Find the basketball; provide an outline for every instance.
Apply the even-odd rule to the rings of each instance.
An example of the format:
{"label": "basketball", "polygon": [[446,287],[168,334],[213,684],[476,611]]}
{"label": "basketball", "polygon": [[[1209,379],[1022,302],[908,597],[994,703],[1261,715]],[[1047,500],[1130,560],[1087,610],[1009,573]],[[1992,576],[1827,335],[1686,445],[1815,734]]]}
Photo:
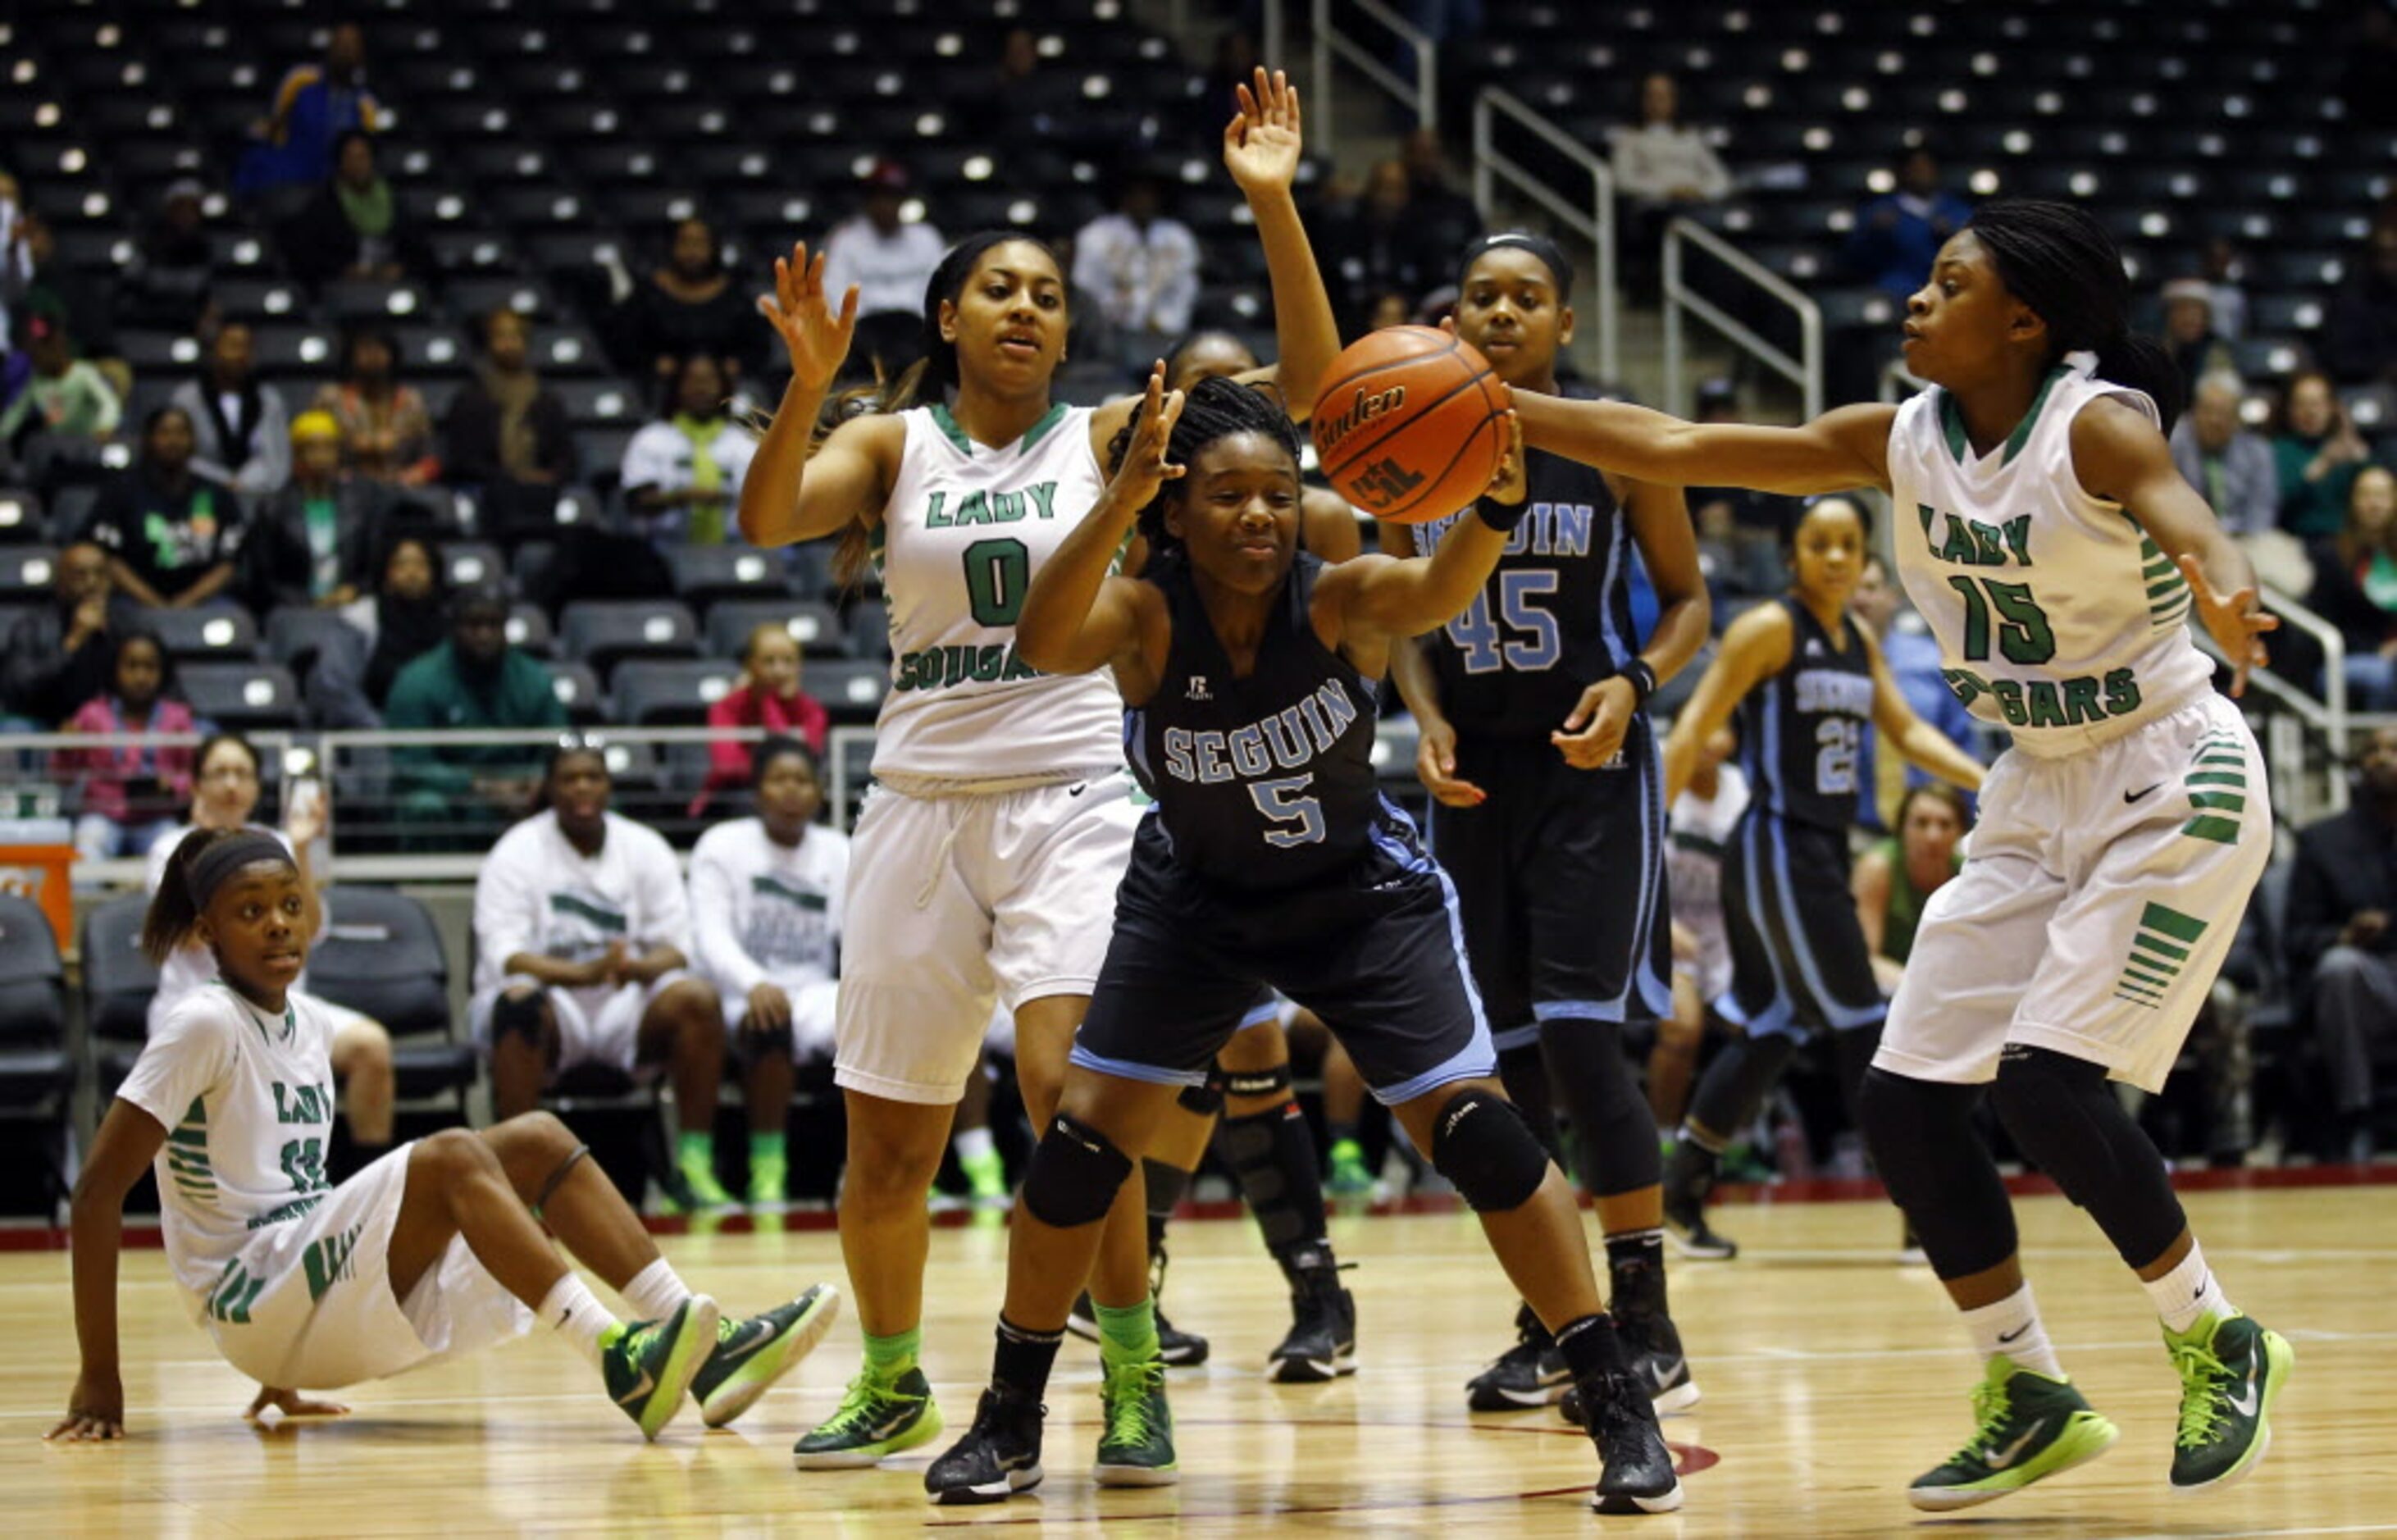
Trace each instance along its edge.
{"label": "basketball", "polygon": [[1381,519],[1414,524],[1442,517],[1469,506],[1492,481],[1508,447],[1505,417],[1511,405],[1511,392],[1481,355],[1456,336],[1436,328],[1408,326],[1375,330],[1347,347],[1333,361],[1312,419],[1312,434],[1319,465],[1336,492]]}

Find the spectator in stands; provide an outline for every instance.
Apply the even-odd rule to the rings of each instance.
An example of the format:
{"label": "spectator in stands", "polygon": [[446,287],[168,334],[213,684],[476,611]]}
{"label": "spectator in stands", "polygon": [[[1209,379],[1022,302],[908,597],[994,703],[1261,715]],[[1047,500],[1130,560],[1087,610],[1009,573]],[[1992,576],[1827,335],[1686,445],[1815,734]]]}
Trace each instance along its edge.
{"label": "spectator in stands", "polygon": [[620,473],[625,502],[636,529],[656,543],[720,544],[734,529],[732,513],[757,441],[747,427],[731,418],[725,379],[713,355],[697,352],[684,356],[671,383],[672,394],[668,415],[641,428],[626,445]]}
{"label": "spectator in stands", "polygon": [[340,137],[353,131],[382,132],[387,126],[387,114],[364,84],[366,53],[363,33],[355,24],[344,23],[331,29],[323,62],[295,66],[279,84],[269,118],[252,127],[254,143],[244,153],[236,178],[236,191],[245,194],[270,194],[280,188],[318,186],[332,174]]}
{"label": "spectator in stands", "polygon": [[796,1062],[828,1061],[833,1053],[840,927],[850,853],[848,836],[813,822],[824,799],[815,755],[795,738],[771,737],[743,749],[744,777],[755,789],[756,816],[717,823],[701,837],[690,856],[689,884],[694,969],[716,992],[744,1078],[750,1143],[748,1203],[754,1208],[781,1204],[786,1197],[786,1125]]}
{"label": "spectator in stands", "polygon": [[[742,671],[732,690],[707,709],[708,727],[720,730],[763,729],[768,734],[804,740],[810,752],[824,754],[830,724],[824,707],[802,690],[802,651],[785,625],[767,622],[752,629],[741,656]],[[710,743],[710,771],[690,809],[690,817],[701,817],[716,793],[750,783],[755,744],[725,736]]]}
{"label": "spectator in stands", "polygon": [[[56,753],[52,779],[79,788],[79,813],[74,824],[74,842],[82,860],[145,854],[155,841],[176,826],[178,811],[192,793],[193,749],[138,742],[121,746],[61,750]],[[82,704],[62,727],[66,733],[157,735],[193,732],[196,727],[189,706],[174,696],[173,663],[156,633],[138,628],[126,630],[115,639],[109,687]]]}
{"label": "spectator in stands", "polygon": [[[115,329],[116,295],[107,277],[80,271],[59,256],[55,231],[48,221],[31,210],[23,212],[19,226],[32,266],[30,285],[23,290],[27,302],[54,304],[82,350],[123,400],[130,392],[131,370],[120,356]],[[0,281],[0,298],[6,295],[7,283]],[[6,273],[6,261],[0,261],[0,273]]]}
{"label": "spectator in stands", "polygon": [[45,298],[36,301],[20,320],[31,372],[18,394],[0,413],[0,444],[20,467],[25,480],[47,492],[70,480],[93,478],[99,472],[100,448],[114,440],[122,420],[118,395],[90,361],[79,358],[61,312]]}
{"label": "spectator in stands", "polygon": [[294,275],[313,286],[343,278],[387,283],[398,282],[427,265],[421,245],[400,213],[390,183],[378,168],[373,140],[366,133],[354,130],[341,136],[333,175],[284,228],[281,240]]}
{"label": "spectator in stands", "polygon": [[1612,131],[1611,161],[1619,194],[1630,199],[1636,235],[1625,255],[1644,272],[1654,270],[1665,224],[1683,207],[1721,201],[1731,192],[1731,177],[1700,130],[1684,123],[1681,116],[1678,82],[1671,74],[1656,71],[1642,81],[1639,124]]}
{"label": "spectator in stands", "polygon": [[2216,235],[2208,241],[2201,253],[2198,277],[2208,285],[2213,328],[2219,336],[2235,341],[2248,333],[2249,301],[2244,287],[2247,265],[2244,256],[2228,236]]}
{"label": "spectator in stands", "polygon": [[103,487],[91,515],[87,534],[110,553],[112,583],[140,604],[153,608],[192,609],[218,596],[233,583],[247,526],[238,495],[201,481],[192,471],[194,435],[191,419],[181,408],[167,405],[150,413],[143,425],[140,456],[134,464]]}
{"label": "spectator in stands", "polygon": [[167,184],[157,213],[142,235],[119,289],[118,303],[123,319],[129,325],[190,334],[204,331],[213,311],[214,252],[205,225],[205,187],[196,178],[184,177]]}
{"label": "spectator in stands", "polygon": [[[509,596],[496,583],[467,589],[452,603],[449,638],[397,671],[383,711],[386,727],[395,731],[435,732],[449,730],[562,730],[568,719],[548,669],[506,640]],[[521,813],[540,783],[541,750],[529,744],[452,744],[426,742],[395,747],[393,757],[399,818],[419,829],[418,844],[453,850],[461,837],[477,847],[493,831]],[[430,837],[430,827],[446,829],[448,837]]]}
{"label": "spectator in stands", "polygon": [[11,301],[33,284],[35,270],[27,226],[33,216],[19,202],[20,190],[11,177],[5,193],[0,193],[0,350],[20,344],[11,329]]}
{"label": "spectator in stands", "polygon": [[52,603],[33,607],[18,618],[8,633],[0,681],[0,710],[41,731],[54,730],[83,704],[103,692],[112,677],[116,638],[132,620],[132,609],[114,592],[106,553],[90,541],[79,541],[60,551],[54,565]]}
{"label": "spectator in stands", "polygon": [[2329,1081],[2343,1155],[2352,1161],[2369,1160],[2373,1152],[2374,1060],[2387,1057],[2397,1036],[2397,727],[2376,729],[2359,757],[2355,801],[2347,809],[2301,831],[2288,892],[2285,945],[2294,976],[2302,984]]}
{"label": "spectator in stands", "polygon": [[1883,995],[1894,995],[1904,971],[1925,902],[1962,868],[1962,840],[1971,824],[1970,807],[1963,793],[1946,783],[1932,781],[1909,788],[1896,809],[1897,836],[1875,843],[1857,860],[1850,878],[1859,920],[1870,950],[1873,970]]}
{"label": "spectator in stands", "polygon": [[2225,338],[2215,329],[2212,286],[2202,278],[2187,277],[2168,281],[2162,288],[2165,344],[2182,373],[2185,394],[2193,401],[2201,381],[2211,373],[2237,374],[2236,357]]}
{"label": "spectator in stands", "polygon": [[1845,250],[1846,264],[1861,279],[1874,284],[1901,304],[1926,281],[1939,247],[1970,219],[1971,208],[1963,199],[1943,189],[1937,159],[1927,147],[1917,145],[1901,161],[1894,191],[1868,200],[1859,208]]}
{"label": "spectator in stands", "polygon": [[427,535],[402,531],[391,537],[384,547],[375,595],[343,608],[344,627],[327,636],[307,673],[305,690],[312,716],[320,727],[377,730],[385,726],[383,712],[396,676],[408,664],[439,647],[450,635],[449,600],[443,583],[437,550]]}
{"label": "spectator in stands", "polygon": [[556,393],[545,389],[530,360],[529,322],[514,310],[498,307],[482,318],[486,357],[453,398],[444,424],[442,459],[445,478],[454,484],[476,487],[532,486],[554,487],[574,480],[578,466],[571,428],[565,406]]}
{"label": "spectator in stands", "polygon": [[2376,464],[2364,466],[2350,483],[2346,521],[2336,536],[2317,541],[2311,548],[2314,581],[2307,604],[2340,631],[2346,647],[2344,670],[2351,710],[2397,710],[2397,475]]}
{"label": "spectator in stands", "polygon": [[288,486],[258,507],[245,546],[249,600],[261,614],[282,607],[340,608],[356,600],[362,585],[371,583],[373,556],[382,544],[380,527],[389,498],[381,485],[341,474],[341,430],[328,414],[311,409],[291,424],[288,434],[295,471]]}
{"label": "spectator in stands", "polygon": [[2389,379],[2397,364],[2397,219],[2386,214],[2376,220],[2356,270],[2333,299],[2321,337],[2322,362],[2341,385],[2363,384]]}
{"label": "spectator in stands", "polygon": [[723,371],[735,377],[762,362],[763,354],[751,334],[757,331],[752,296],[740,290],[722,254],[717,234],[706,221],[694,217],[677,221],[670,228],[667,259],[637,285],[618,314],[625,368],[649,369],[661,385],[670,382],[689,356],[703,354],[716,360]]}
{"label": "spectator in stands", "polygon": [[688,899],[674,851],[657,832],[610,810],[611,778],[602,751],[571,740],[548,755],[538,810],[493,845],[477,876],[475,902],[475,990],[470,1009],[475,1036],[489,1054],[495,1116],[502,1119],[534,1110],[542,1089],[564,1070],[593,1063],[633,1076],[664,1067],[671,1078],[679,1128],[672,1197],[681,1208],[725,1206],[732,1200],[715,1176],[713,1126],[725,1050],[723,1011],[716,989],[689,971],[693,949]]}
{"label": "spectator in stands", "polygon": [[2244,389],[2236,375],[2217,371],[2202,377],[2192,394],[2189,408],[2169,435],[2173,458],[2181,475],[2203,495],[2226,530],[2235,535],[2250,535],[2274,529],[2278,514],[2279,489],[2271,446],[2263,436],[2243,426],[2240,417]]}
{"label": "spectator in stands", "polygon": [[192,469],[201,478],[252,499],[279,492],[291,476],[293,431],[281,393],[274,385],[259,382],[253,368],[253,336],[248,325],[235,321],[221,327],[211,343],[202,374],[179,385],[170,399],[193,422],[196,439]]}
{"label": "spectator in stands", "polygon": [[1132,167],[1119,175],[1113,211],[1094,217],[1074,235],[1071,280],[1081,307],[1076,313],[1077,329],[1089,335],[1076,338],[1076,352],[1115,359],[1128,373],[1142,369],[1169,351],[1188,327],[1198,291],[1201,253],[1190,227],[1165,211],[1163,179],[1145,167]]}
{"label": "spectator in stands", "polygon": [[2272,440],[2279,492],[2278,526],[2299,538],[2312,539],[2335,533],[2343,524],[2350,489],[2358,472],[2370,459],[2370,448],[2350,423],[2326,372],[2307,368],[2291,377],[2284,395],[2281,431]]}
{"label": "spectator in stands", "polygon": [[1424,126],[1410,130],[1401,141],[1401,155],[1409,173],[1411,204],[1426,228],[1426,243],[1449,253],[1461,250],[1480,228],[1481,221],[1470,198],[1456,189],[1442,141],[1437,130]]}
{"label": "spectator in stands", "polygon": [[859,182],[860,210],[827,233],[824,246],[825,291],[837,301],[852,284],[859,288],[858,326],[851,353],[863,362],[877,364],[885,379],[894,379],[919,356],[923,295],[946,247],[939,229],[927,219],[908,223],[903,216],[910,179],[904,167],[892,159],[877,160]]}
{"label": "spectator in stands", "polygon": [[355,475],[404,487],[424,486],[435,479],[440,470],[428,408],[420,393],[398,380],[400,354],[393,335],[375,327],[358,327],[343,336],[340,377],[320,389],[312,408],[331,415],[341,429],[343,464]]}
{"label": "spectator in stands", "polygon": [[1326,281],[1341,316],[1343,336],[1368,329],[1374,300],[1393,289],[1407,297],[1407,309],[1432,285],[1444,277],[1453,250],[1433,247],[1434,234],[1424,227],[1413,206],[1412,181],[1405,162],[1391,157],[1373,164],[1361,195],[1327,220],[1319,242]]}

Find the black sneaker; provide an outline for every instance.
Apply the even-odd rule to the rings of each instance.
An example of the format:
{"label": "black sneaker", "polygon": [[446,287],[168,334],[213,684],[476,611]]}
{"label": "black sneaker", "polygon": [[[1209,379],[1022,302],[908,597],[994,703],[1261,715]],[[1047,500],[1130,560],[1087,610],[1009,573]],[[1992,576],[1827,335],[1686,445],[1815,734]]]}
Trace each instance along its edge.
{"label": "black sneaker", "polygon": [[1599,1513],[1625,1515],[1667,1513],[1680,1508],[1683,1499],[1670,1451],[1663,1439],[1646,1386],[1628,1370],[1593,1377],[1578,1386],[1581,1404],[1589,1415],[1587,1426],[1601,1458],[1601,1472],[1589,1506]]}
{"label": "black sneaker", "polygon": [[1338,1268],[1326,1256],[1316,1265],[1300,1265],[1292,1296],[1293,1324],[1284,1340],[1269,1354],[1267,1378],[1274,1383],[1321,1383],[1356,1373],[1355,1340],[1356,1311],[1352,1293],[1338,1283]]}
{"label": "black sneaker", "polygon": [[1481,1412],[1514,1412],[1537,1409],[1559,1401],[1571,1383],[1571,1374],[1547,1331],[1527,1306],[1518,1309],[1519,1342],[1467,1382],[1469,1409]]}
{"label": "black sneaker", "polygon": [[[1155,1307],[1155,1322],[1159,1343],[1159,1357],[1169,1367],[1185,1368],[1205,1364],[1212,1348],[1210,1338],[1176,1328],[1159,1306]],[[1090,1295],[1085,1291],[1075,1302],[1066,1323],[1066,1332],[1077,1337],[1096,1345],[1102,1336]]]}
{"label": "black sneaker", "polygon": [[1043,1478],[1040,1455],[1044,1406],[996,1387],[984,1391],[971,1426],[959,1441],[931,1463],[924,1477],[926,1489],[934,1502],[945,1505],[993,1503],[1037,1486]]}
{"label": "black sneaker", "polygon": [[[1616,1319],[1629,1373],[1645,1389],[1658,1417],[1686,1412],[1700,1400],[1701,1395],[1689,1368],[1676,1326],[1665,1316],[1622,1317]],[[1567,1408],[1573,1407],[1576,1399],[1570,1393],[1566,1398]],[[1583,1420],[1566,1410],[1567,1419],[1577,1423]]]}
{"label": "black sneaker", "polygon": [[1663,1178],[1663,1214],[1667,1235],[1681,1256],[1705,1260],[1727,1260],[1737,1255],[1737,1244],[1711,1230],[1706,1220],[1705,1203],[1714,1185],[1714,1160],[1684,1134],[1667,1161]]}

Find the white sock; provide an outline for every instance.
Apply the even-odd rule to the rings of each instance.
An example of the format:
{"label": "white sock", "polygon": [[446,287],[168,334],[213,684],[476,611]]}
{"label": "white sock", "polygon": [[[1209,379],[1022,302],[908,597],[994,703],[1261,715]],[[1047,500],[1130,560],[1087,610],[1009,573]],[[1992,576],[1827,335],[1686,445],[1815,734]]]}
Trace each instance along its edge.
{"label": "white sock", "polygon": [[2171,1272],[2144,1283],[2166,1328],[2176,1333],[2186,1332],[2208,1311],[2220,1318],[2230,1314],[2233,1307],[2203,1256],[2202,1249],[2193,1240],[2187,1255]]}
{"label": "white sock", "polygon": [[2063,1381],[2067,1377],[2040,1320],[2030,1287],[2026,1283],[2014,1293],[1991,1305],[1962,1311],[1962,1319],[1984,1359],[2002,1356],[2019,1367],[2054,1380]]}
{"label": "white sock", "polygon": [[996,1151],[993,1136],[987,1126],[959,1131],[952,1139],[953,1147],[960,1162],[971,1162],[984,1158]]}
{"label": "white sock", "polygon": [[596,1367],[600,1363],[602,1336],[619,1321],[605,1307],[578,1275],[569,1269],[545,1295],[537,1312],[539,1319],[556,1328]]}
{"label": "white sock", "polygon": [[668,1317],[693,1292],[676,1274],[668,1262],[661,1256],[642,1269],[619,1291],[638,1320],[662,1320]]}

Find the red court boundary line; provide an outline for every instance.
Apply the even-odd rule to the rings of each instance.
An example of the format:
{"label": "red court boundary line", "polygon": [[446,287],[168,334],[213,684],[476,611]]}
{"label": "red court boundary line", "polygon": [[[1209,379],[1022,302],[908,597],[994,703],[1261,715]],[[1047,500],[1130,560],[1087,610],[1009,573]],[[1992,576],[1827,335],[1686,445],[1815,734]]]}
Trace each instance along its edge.
{"label": "red court boundary line", "polygon": [[[2397,1185],[2397,1164],[2188,1170],[2173,1173],[2174,1188],[2187,1192],[2244,1191]],[[1780,1183],[1728,1184],[1715,1190],[1717,1202],[1769,1205],[1887,1200],[1881,1184],[1871,1178],[1807,1178]],[[820,1232],[837,1228],[836,1213],[828,1207],[791,1211],[760,1225],[758,1216],[730,1212],[716,1219],[645,1215],[642,1222],[651,1233],[661,1235]],[[0,1223],[0,1252],[67,1251],[70,1238],[65,1228],[36,1223]],[[1463,1204],[1452,1195],[1409,1197],[1356,1209],[1334,1202],[1335,1213],[1431,1214],[1463,1212]],[[1234,1199],[1183,1204],[1178,1219],[1225,1220],[1244,1218],[1246,1207]],[[2007,1191],[2017,1196],[2050,1196],[2058,1192],[2052,1181],[2033,1173],[2004,1177]],[[126,1249],[154,1249],[163,1243],[155,1225],[127,1225],[122,1234]],[[967,1208],[936,1211],[931,1223],[941,1228],[969,1228],[983,1215]]]}

